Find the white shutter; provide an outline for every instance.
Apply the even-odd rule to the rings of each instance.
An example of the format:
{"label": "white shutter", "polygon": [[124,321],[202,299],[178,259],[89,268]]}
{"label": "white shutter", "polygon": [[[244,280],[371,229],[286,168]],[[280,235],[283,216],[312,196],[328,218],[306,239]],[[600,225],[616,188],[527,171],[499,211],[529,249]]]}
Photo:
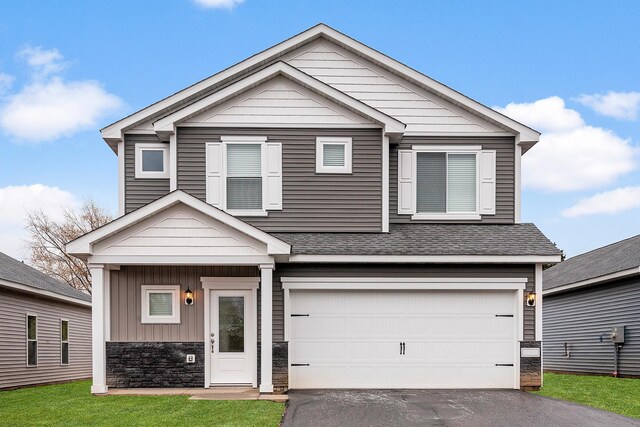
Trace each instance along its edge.
{"label": "white shutter", "polygon": [[224,202],[224,185],[223,162],[224,158],[223,145],[222,143],[206,143],[206,202],[220,209],[225,209]]}
{"label": "white shutter", "polygon": [[414,153],[410,150],[398,150],[398,214],[415,214],[415,158]]}
{"label": "white shutter", "polygon": [[479,153],[480,158],[479,165],[480,188],[479,201],[480,205],[479,212],[482,215],[495,215],[496,183],[496,150],[484,150]]}
{"label": "white shutter", "polygon": [[263,178],[265,183],[263,187],[265,196],[265,210],[282,210],[282,143],[265,143],[265,164],[263,168]]}

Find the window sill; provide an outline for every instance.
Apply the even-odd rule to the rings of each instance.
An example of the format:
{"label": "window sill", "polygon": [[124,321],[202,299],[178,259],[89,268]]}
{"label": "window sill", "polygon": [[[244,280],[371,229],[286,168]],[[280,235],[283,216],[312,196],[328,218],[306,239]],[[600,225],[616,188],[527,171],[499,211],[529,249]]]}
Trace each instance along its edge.
{"label": "window sill", "polygon": [[135,175],[135,179],[169,179],[170,177],[168,172],[137,172]]}
{"label": "window sill", "polygon": [[160,318],[156,319],[150,318],[146,318],[142,320],[141,319],[141,324],[180,324],[180,320],[178,319],[170,318],[172,319],[164,318]]}
{"label": "window sill", "polygon": [[255,210],[227,210],[226,212],[231,215],[235,216],[246,217],[265,217],[269,216],[267,211]]}
{"label": "window sill", "polygon": [[462,214],[434,214],[422,213],[412,214],[411,220],[416,220],[470,220],[480,220],[481,216],[476,213]]}

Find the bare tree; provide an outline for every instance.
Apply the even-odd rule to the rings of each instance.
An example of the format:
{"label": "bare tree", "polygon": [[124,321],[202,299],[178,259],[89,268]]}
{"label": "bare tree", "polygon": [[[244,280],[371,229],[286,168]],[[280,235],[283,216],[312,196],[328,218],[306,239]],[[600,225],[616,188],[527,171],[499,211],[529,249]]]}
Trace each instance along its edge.
{"label": "bare tree", "polygon": [[48,275],[68,284],[72,287],[91,294],[91,281],[90,272],[85,262],[66,253],[65,248],[66,243],[111,221],[112,218],[108,211],[100,207],[93,200],[87,200],[78,210],[66,209],[62,219],[57,221],[53,219],[41,210],[32,211],[27,214],[27,229],[28,233],[27,244],[30,253],[29,260],[31,265]]}

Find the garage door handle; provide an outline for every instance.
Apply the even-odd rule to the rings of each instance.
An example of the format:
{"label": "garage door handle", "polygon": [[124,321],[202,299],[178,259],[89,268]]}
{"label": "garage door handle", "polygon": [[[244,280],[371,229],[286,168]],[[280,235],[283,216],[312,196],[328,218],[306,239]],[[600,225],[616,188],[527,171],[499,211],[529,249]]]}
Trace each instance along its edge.
{"label": "garage door handle", "polygon": [[514,316],[511,314],[496,314],[495,317],[509,317],[513,318]]}
{"label": "garage door handle", "polygon": [[309,314],[292,314],[289,316],[294,317],[309,317]]}
{"label": "garage door handle", "polygon": [[400,355],[404,355],[405,353],[405,344],[404,342],[400,342]]}
{"label": "garage door handle", "polygon": [[515,365],[511,364],[495,364],[495,366],[509,367],[513,367]]}

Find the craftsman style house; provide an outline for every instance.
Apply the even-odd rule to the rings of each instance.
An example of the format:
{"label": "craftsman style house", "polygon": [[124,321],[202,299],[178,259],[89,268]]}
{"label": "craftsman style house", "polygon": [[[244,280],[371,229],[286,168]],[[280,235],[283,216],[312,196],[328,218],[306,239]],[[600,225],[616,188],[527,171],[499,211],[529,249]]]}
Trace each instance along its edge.
{"label": "craftsman style house", "polygon": [[262,393],[282,392],[290,388],[535,388],[541,383],[541,264],[559,262],[560,253],[534,225],[520,222],[520,158],[538,141],[539,133],[330,28],[322,23],[104,128],[101,135],[118,156],[120,218],[67,244],[67,251],[90,262],[93,285],[93,393],[105,393],[108,387],[203,387],[244,384],[259,388]]}

